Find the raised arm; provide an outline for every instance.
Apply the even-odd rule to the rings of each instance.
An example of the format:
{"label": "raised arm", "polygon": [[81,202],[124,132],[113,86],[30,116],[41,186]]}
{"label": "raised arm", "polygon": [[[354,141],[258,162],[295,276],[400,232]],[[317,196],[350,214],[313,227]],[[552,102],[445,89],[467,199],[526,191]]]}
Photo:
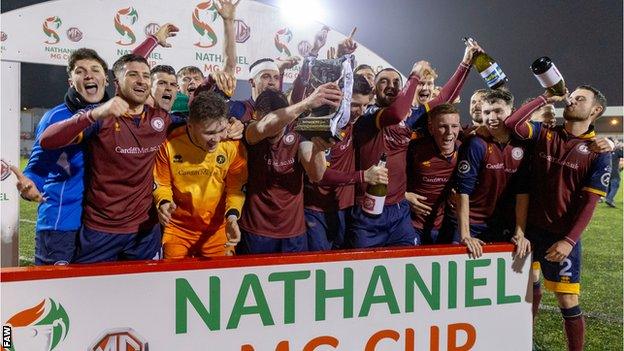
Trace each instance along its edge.
{"label": "raised arm", "polygon": [[533,112],[534,112],[546,104],[547,104],[547,100],[545,96],[541,95],[535,99],[523,105],[505,120],[505,126],[519,139],[531,139],[538,134],[533,132],[533,127],[530,122],[530,118]]}
{"label": "raised arm", "polygon": [[429,110],[440,104],[453,102],[459,95],[468,75],[474,55],[479,52],[483,52],[483,50],[475,41],[471,41],[469,45],[465,49],[463,58],[455,72],[442,88],[438,96],[431,101],[427,103],[427,110]]}
{"label": "raised arm", "polygon": [[419,84],[421,77],[425,77],[434,73],[429,63],[425,61],[420,61],[414,64],[412,71],[408,80],[393,102],[389,107],[379,110],[377,117],[377,125],[379,129],[388,126],[398,124],[410,115],[411,111],[412,101],[418,84]]}
{"label": "raised arm", "polygon": [[40,141],[41,147],[45,149],[57,149],[71,144],[80,142],[85,131],[90,128],[96,127],[98,120],[107,117],[118,117],[123,115],[128,111],[129,107],[128,103],[121,98],[116,96],[105,103],[92,110],[79,113],[68,119],[60,122],[55,123],[50,126],[42,133]]}
{"label": "raised arm", "polygon": [[300,114],[323,105],[329,105],[335,108],[339,107],[342,95],[338,86],[334,83],[327,83],[318,87],[310,96],[298,103],[272,112],[263,117],[260,121],[250,123],[245,132],[245,140],[251,145],[256,144],[263,140],[277,135],[289,124],[297,118]]}
{"label": "raised arm", "polygon": [[158,45],[162,46],[167,48],[173,46],[167,42],[167,38],[176,36],[179,29],[174,25],[170,23],[167,23],[159,27],[161,28],[153,35],[148,35],[146,39],[133,50],[132,53],[147,58]]}
{"label": "raised arm", "polygon": [[219,14],[222,17],[224,26],[224,41],[223,52],[224,50],[225,63],[223,71],[232,75],[235,75],[236,61],[237,56],[236,47],[236,41],[235,37],[236,33],[234,26],[234,23],[236,8],[240,0],[218,0],[216,3],[216,7]]}

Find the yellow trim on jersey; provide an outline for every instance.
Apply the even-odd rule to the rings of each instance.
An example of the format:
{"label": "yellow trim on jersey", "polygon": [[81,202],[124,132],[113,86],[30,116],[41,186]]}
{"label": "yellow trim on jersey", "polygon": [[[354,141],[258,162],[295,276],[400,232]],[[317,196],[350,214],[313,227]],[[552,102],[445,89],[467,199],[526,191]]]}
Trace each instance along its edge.
{"label": "yellow trim on jersey", "polygon": [[528,139],[532,139],[534,133],[534,129],[532,123],[528,122],[530,121],[525,121],[525,123],[526,123],[528,127],[529,133]]}
{"label": "yellow trim on jersey", "polygon": [[606,192],[604,191],[599,190],[588,187],[584,187],[582,190],[592,193],[596,194],[602,197],[606,196]]}
{"label": "yellow trim on jersey", "polygon": [[84,136],[84,132],[80,132],[78,135],[78,136],[75,137],[73,142],[71,143],[73,144],[77,144],[81,143],[82,139],[83,141]]}
{"label": "yellow trim on jersey", "polygon": [[381,114],[385,109],[386,108],[382,108],[376,113],[375,118],[375,124],[378,130],[380,130],[383,128],[380,125],[380,118]]}
{"label": "yellow trim on jersey", "polygon": [[431,109],[428,103],[426,103],[424,104],[425,110],[425,112],[428,113]]}
{"label": "yellow trim on jersey", "polygon": [[596,137],[596,133],[595,130],[591,130],[590,132],[579,135],[578,138],[583,139],[591,139]]}
{"label": "yellow trim on jersey", "polygon": [[534,261],[531,266],[532,270],[541,270],[541,265],[539,261]]}
{"label": "yellow trim on jersey", "polygon": [[580,295],[580,283],[572,283],[554,282],[544,279],[544,285],[547,290],[554,292],[571,294]]}

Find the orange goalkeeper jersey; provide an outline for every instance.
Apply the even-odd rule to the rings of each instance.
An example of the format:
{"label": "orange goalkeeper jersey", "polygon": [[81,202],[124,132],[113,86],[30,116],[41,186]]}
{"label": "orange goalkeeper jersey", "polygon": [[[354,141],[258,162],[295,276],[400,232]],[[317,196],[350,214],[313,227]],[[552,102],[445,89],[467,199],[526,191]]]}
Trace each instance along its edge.
{"label": "orange goalkeeper jersey", "polygon": [[[208,152],[194,145],[191,141],[185,125],[174,130],[160,148],[157,154],[154,170],[154,179],[155,183],[154,198],[157,207],[163,201],[173,201],[177,207],[168,226],[176,231],[191,234],[200,234],[209,230],[216,230],[224,221],[224,214],[233,209],[237,210],[240,215],[244,200],[243,186],[247,181],[247,167],[246,152],[243,144],[237,141],[221,141],[213,152]],[[224,197],[225,207],[218,205]]]}

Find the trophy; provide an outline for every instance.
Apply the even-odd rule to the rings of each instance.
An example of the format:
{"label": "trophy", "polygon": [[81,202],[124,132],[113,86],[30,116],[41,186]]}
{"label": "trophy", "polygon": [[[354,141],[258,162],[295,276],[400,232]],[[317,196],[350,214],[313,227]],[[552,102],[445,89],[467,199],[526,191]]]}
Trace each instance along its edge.
{"label": "trophy", "polygon": [[327,141],[331,140],[340,141],[342,138],[339,131],[348,124],[350,119],[350,107],[353,84],[353,55],[349,54],[336,59],[323,59],[319,60],[313,57],[306,58],[302,66],[302,72],[303,82],[305,86],[305,96],[309,96],[317,87],[325,83],[334,82],[338,83],[341,89],[343,96],[340,106],[337,110],[325,105],[312,110],[309,115],[298,118],[294,130],[308,139],[315,137],[320,137]]}

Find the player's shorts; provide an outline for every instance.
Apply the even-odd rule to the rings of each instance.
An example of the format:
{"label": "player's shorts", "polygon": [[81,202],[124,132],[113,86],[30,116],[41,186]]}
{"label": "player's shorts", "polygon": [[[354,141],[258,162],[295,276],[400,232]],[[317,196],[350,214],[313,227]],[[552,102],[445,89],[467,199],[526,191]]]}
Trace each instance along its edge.
{"label": "player's shorts", "polygon": [[276,253],[299,252],[304,252],[308,251],[308,240],[306,232],[290,238],[273,238],[257,234],[254,234],[241,229],[241,241],[237,247],[237,253],[242,254],[259,254]]}
{"label": "player's shorts", "polygon": [[539,267],[544,277],[544,285],[547,290],[560,293],[580,294],[581,247],[580,241],[574,246],[568,257],[559,263],[549,261],[545,259],[546,251],[559,239],[553,234],[545,232],[536,232],[532,231],[527,234],[533,248],[533,261],[539,262]]}
{"label": "player's shorts", "polygon": [[162,242],[164,259],[178,259],[188,257],[216,257],[229,255],[233,255],[233,247],[226,247],[227,238],[224,224],[215,231],[209,232],[197,232],[195,233],[181,232],[169,226],[164,229]]}
{"label": "player's shorts", "polygon": [[64,265],[73,262],[75,256],[78,230],[69,231],[41,230],[36,232],[35,239],[35,265]]}
{"label": "player's shorts", "polygon": [[[485,223],[475,223],[469,225],[471,237],[480,239],[485,242],[508,242],[511,240],[513,227],[510,227],[510,224],[499,220],[492,220]],[[449,216],[447,225],[453,230],[452,243],[457,244],[461,242],[461,236],[458,225],[458,222],[456,218]]]}
{"label": "player's shorts", "polygon": [[156,223],[155,225],[150,225],[147,229],[131,234],[119,234],[102,232],[91,229],[83,225],[79,234],[79,240],[77,253],[74,262],[79,263],[92,263],[131,260],[156,260],[162,257],[161,233],[160,224]]}
{"label": "player's shorts", "polygon": [[340,249],[345,248],[345,235],[346,231],[351,209],[345,209],[332,212],[323,212],[305,208],[305,215],[307,229],[308,245],[308,251],[326,251],[332,249]]}
{"label": "player's shorts", "polygon": [[383,211],[379,216],[373,217],[365,213],[360,206],[354,206],[351,211],[352,217],[352,222],[348,232],[348,236],[351,246],[357,248],[399,246],[413,246],[422,244],[420,238],[416,233],[413,227],[410,215],[410,207],[407,199],[396,204],[390,205],[385,205]]}
{"label": "player's shorts", "polygon": [[424,245],[437,244],[439,237],[441,240],[439,233],[441,232],[437,229],[428,229],[414,228],[415,231],[417,235],[417,237],[421,238],[422,242],[421,244]]}

